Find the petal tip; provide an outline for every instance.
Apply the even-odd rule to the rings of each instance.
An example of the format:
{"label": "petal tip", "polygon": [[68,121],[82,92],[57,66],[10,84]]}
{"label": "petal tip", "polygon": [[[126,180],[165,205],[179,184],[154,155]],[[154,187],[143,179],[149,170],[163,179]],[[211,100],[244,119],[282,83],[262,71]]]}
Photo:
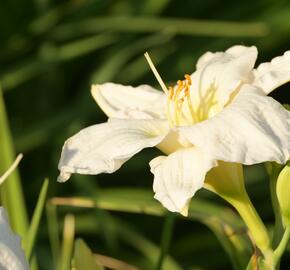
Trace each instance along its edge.
{"label": "petal tip", "polygon": [[71,177],[71,173],[61,171],[61,172],[57,179],[57,182],[62,183],[66,182]]}
{"label": "petal tip", "polygon": [[99,84],[98,84],[93,84],[91,87],[91,94],[95,100],[98,90],[99,92],[100,86]]}
{"label": "petal tip", "polygon": [[189,207],[187,204],[185,207],[181,209],[180,214],[185,217],[188,217],[188,213]]}

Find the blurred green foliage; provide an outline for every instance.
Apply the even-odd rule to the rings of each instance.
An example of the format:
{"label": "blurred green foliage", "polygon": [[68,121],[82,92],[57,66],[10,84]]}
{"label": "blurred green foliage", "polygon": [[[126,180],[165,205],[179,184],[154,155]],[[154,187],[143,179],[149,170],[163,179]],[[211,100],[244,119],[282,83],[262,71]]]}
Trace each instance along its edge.
{"label": "blurred green foliage", "polygon": [[[5,0],[0,2],[0,82],[3,90],[16,152],[24,152],[24,159],[19,168],[28,212],[31,219],[44,177],[50,177],[49,197],[62,196],[84,197],[94,201],[105,200],[106,204],[95,207],[48,206],[48,219],[42,218],[35,249],[40,269],[54,269],[58,255],[60,234],[65,213],[75,214],[76,237],[82,237],[93,252],[122,260],[143,269],[153,269],[160,264],[160,255],[170,254],[163,263],[163,269],[230,269],[230,257],[226,256],[219,241],[224,234],[220,230],[223,226],[218,219],[209,219],[217,214],[206,203],[215,202],[222,205],[217,211],[227,224],[232,224],[232,213],[221,200],[205,191],[198,192],[193,201],[193,220],[174,216],[169,229],[166,211],[156,204],[157,210],[149,211],[152,200],[152,176],[149,172],[148,161],[158,154],[158,150],[146,150],[123,166],[121,170],[112,175],[86,176],[75,175],[67,184],[56,184],[57,164],[63,142],[75,132],[86,126],[104,121],[105,117],[90,96],[90,84],[109,81],[134,85],[147,83],[158,87],[143,57],[145,51],[149,52],[164,80],[170,84],[195,69],[195,62],[201,54],[209,50],[223,50],[234,44],[257,45],[260,54],[258,62],[266,61],[290,48],[290,3],[286,0],[246,0],[242,1],[216,0],[177,1],[171,0],[24,0]],[[273,221],[268,184],[263,166],[253,166],[245,169],[249,192],[264,220],[269,223]],[[285,91],[287,85],[272,94],[281,102],[289,104],[289,94]],[[91,254],[88,248],[79,241],[75,251]],[[127,187],[135,188],[138,195],[133,198]],[[245,238],[244,231],[237,231],[237,238]],[[137,209],[131,206],[141,202],[142,207]],[[290,261],[285,259],[282,265],[283,270]],[[113,187],[118,187],[114,194],[109,192]],[[162,237],[171,238],[171,242],[163,241]],[[200,221],[213,230],[215,235],[203,225]],[[125,195],[121,203],[117,199]],[[229,253],[234,249],[226,247]],[[53,248],[49,248],[49,238]],[[197,215],[197,206],[201,214]],[[117,208],[112,207],[116,201]],[[143,198],[147,203],[142,205]]]}

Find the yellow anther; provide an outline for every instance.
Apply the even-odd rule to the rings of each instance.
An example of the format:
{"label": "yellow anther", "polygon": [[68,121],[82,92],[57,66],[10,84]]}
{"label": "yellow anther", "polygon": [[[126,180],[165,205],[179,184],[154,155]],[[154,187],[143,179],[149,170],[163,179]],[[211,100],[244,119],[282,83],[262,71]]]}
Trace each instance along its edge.
{"label": "yellow anther", "polygon": [[189,93],[189,87],[187,84],[184,89],[184,93],[185,97],[187,97]]}
{"label": "yellow anther", "polygon": [[190,86],[192,82],[191,79],[190,75],[186,74],[184,76],[187,81],[187,82]]}
{"label": "yellow anther", "polygon": [[172,99],[174,95],[174,88],[170,86],[169,89],[169,96],[168,94],[169,99]]}
{"label": "yellow anther", "polygon": [[183,81],[179,80],[177,82],[178,87],[182,87],[183,85]]}
{"label": "yellow anther", "polygon": [[169,91],[168,96],[167,111],[169,122],[173,125],[178,126],[182,123],[186,122],[189,120],[184,118],[185,117],[183,110],[183,104],[186,98],[188,108],[190,112],[192,119],[192,123],[196,122],[195,110],[194,110],[190,95],[190,87],[192,83],[190,75],[186,74],[184,76],[185,80],[178,80],[175,87],[169,87],[168,90]]}

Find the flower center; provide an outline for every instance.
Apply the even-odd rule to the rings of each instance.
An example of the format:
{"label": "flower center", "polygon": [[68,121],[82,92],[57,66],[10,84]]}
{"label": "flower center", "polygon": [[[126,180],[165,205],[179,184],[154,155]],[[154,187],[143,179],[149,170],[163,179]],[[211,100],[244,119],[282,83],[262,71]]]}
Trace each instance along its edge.
{"label": "flower center", "polygon": [[191,117],[192,118],[190,122],[196,122],[194,110],[191,100],[190,93],[190,88],[191,84],[192,84],[190,75],[186,74],[184,76],[185,79],[181,81],[182,80],[177,80],[177,86],[175,87],[169,87],[169,92],[167,95],[167,116],[169,121],[172,126],[178,126],[182,124],[184,122],[188,122],[189,119],[186,119],[185,116],[184,112],[182,111],[184,102],[186,99],[187,105],[190,111]]}
{"label": "flower center", "polygon": [[[215,82],[212,82],[209,87],[203,90],[202,82],[197,83],[198,87],[192,85],[192,79],[190,75],[186,74],[184,76],[184,80],[178,80],[176,86],[167,88],[158,72],[155,67],[148,53],[145,53],[145,57],[147,60],[149,65],[161,87],[167,97],[167,117],[171,126],[172,127],[176,126],[191,125],[205,120],[211,117],[223,109],[217,101],[216,96],[216,89]],[[198,89],[193,89],[194,86]]]}
{"label": "flower center", "polygon": [[185,80],[178,80],[175,87],[169,87],[167,95],[167,116],[171,126],[179,126],[193,124],[203,121],[211,117],[219,112],[222,108],[218,103],[216,97],[216,88],[214,82],[206,89],[199,87],[199,89],[195,89],[193,88],[191,76],[187,74],[184,75]]}

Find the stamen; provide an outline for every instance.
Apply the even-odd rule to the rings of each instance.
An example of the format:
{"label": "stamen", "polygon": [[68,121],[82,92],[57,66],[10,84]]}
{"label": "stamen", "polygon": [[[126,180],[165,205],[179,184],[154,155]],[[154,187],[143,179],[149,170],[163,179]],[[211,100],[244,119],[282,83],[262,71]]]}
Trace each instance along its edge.
{"label": "stamen", "polygon": [[189,85],[193,84],[192,83],[190,75],[186,74],[184,76],[186,80],[187,80]]}
{"label": "stamen", "polygon": [[174,103],[174,119],[177,126],[179,126],[179,110],[180,110],[178,106],[178,100],[179,99],[175,98]]}
{"label": "stamen", "polygon": [[174,123],[171,116],[171,109],[170,111],[171,100],[174,92],[172,87],[169,87],[169,95],[167,95],[167,117],[171,128],[175,127],[174,126]]}
{"label": "stamen", "polygon": [[169,99],[172,99],[174,95],[174,91],[173,87],[170,86],[169,89]]}
{"label": "stamen", "polygon": [[[192,121],[196,123],[195,119],[194,110],[191,101],[190,97],[189,88],[191,84],[191,79],[190,75],[186,74],[184,76],[185,80],[179,80],[177,81],[177,85],[174,89],[174,87],[169,87],[169,92],[167,106],[167,111],[168,117],[172,123],[178,126],[184,117],[182,110],[183,102],[184,104],[185,99],[187,99],[189,109],[192,116]],[[172,117],[171,110],[171,100],[173,103],[173,115]],[[183,93],[183,97],[180,97],[181,93]],[[189,120],[184,120],[187,121]]]}
{"label": "stamen", "polygon": [[160,85],[162,89],[165,93],[166,94],[168,94],[168,90],[162,79],[154,65],[148,53],[146,52],[144,55],[152,71]]}
{"label": "stamen", "polygon": [[191,116],[192,116],[193,123],[197,122],[196,121],[196,119],[195,115],[196,115],[192,104],[191,97],[188,85],[186,89],[186,94],[188,107],[190,111]]}
{"label": "stamen", "polygon": [[178,86],[176,90],[175,89],[175,94],[173,99],[176,100],[177,99],[179,94],[182,90],[184,88],[183,83],[183,81],[179,80],[178,79],[177,84]]}
{"label": "stamen", "polygon": [[179,95],[184,88],[184,82],[180,80],[178,80],[177,83],[177,89],[175,90],[175,94],[173,100],[174,98],[174,114],[176,125],[178,126],[180,122],[180,112],[182,103],[180,103],[180,99],[178,99]]}

